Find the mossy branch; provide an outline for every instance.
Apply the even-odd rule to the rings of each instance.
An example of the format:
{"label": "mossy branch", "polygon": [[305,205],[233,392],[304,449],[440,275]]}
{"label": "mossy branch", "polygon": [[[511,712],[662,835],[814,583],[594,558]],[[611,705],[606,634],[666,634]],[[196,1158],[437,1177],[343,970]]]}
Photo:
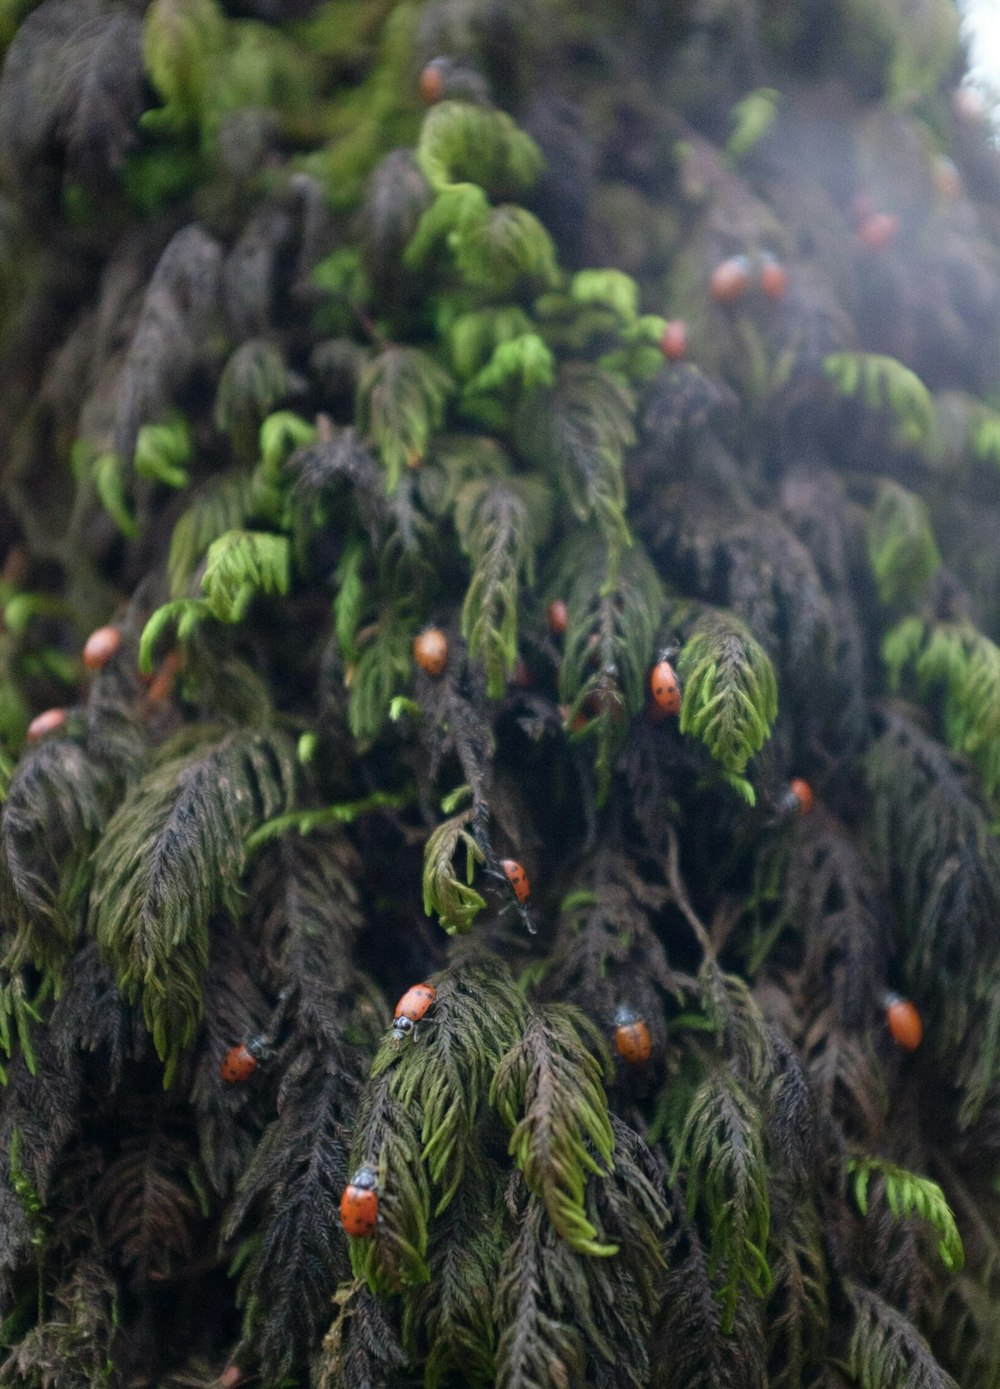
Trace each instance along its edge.
{"label": "mossy branch", "polygon": [[902,1220],[917,1216],[928,1222],[940,1236],[937,1251],[948,1272],[957,1272],[964,1265],[964,1249],[957,1225],[940,1186],[929,1178],[919,1176],[884,1159],[871,1156],[857,1156],[847,1159],[847,1173],[851,1177],[855,1200],[863,1216],[868,1213],[870,1183],[873,1175],[881,1180],[885,1201],[893,1215]]}

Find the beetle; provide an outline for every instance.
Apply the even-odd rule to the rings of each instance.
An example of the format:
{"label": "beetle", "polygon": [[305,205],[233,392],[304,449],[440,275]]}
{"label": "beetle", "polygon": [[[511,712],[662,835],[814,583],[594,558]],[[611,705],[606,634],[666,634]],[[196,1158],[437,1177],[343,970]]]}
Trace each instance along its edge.
{"label": "beetle", "polygon": [[400,999],[395,1008],[393,1027],[393,1036],[397,1041],[412,1033],[416,1024],[426,1013],[436,1000],[436,990],[431,984],[421,983],[409,988]]}
{"label": "beetle", "polygon": [[519,862],[512,859],[503,859],[500,865],[512,888],[519,903],[524,903],[530,895],[530,883],[527,875],[523,867]]}
{"label": "beetle", "polygon": [[268,1059],[273,1052],[264,1037],[258,1036],[244,1043],[237,1044],[228,1050],[220,1065],[220,1074],[227,1083],[233,1084],[246,1082],[257,1068],[260,1063]]}
{"label": "beetle", "polygon": [[887,992],[884,996],[886,1022],[891,1036],[897,1045],[908,1051],[914,1051],[919,1047],[922,1040],[922,1021],[914,1003],[893,992]]}
{"label": "beetle", "polygon": [[122,635],[118,628],[108,625],[94,630],[87,639],[83,648],[82,657],[85,668],[95,671],[103,668],[118,651],[122,643]]}
{"label": "beetle", "polygon": [[650,677],[650,687],[655,703],[666,715],[677,715],[681,706],[681,694],[677,676],[673,666],[668,660],[662,659],[653,667]]}
{"label": "beetle", "polygon": [[356,1170],[342,1194],[340,1205],[340,1214],[342,1225],[347,1234],[356,1238],[369,1238],[374,1234],[378,1219],[378,1195],[376,1170],[369,1164],[364,1164]]}
{"label": "beetle", "polygon": [[802,778],[793,778],[789,783],[788,787],[781,800],[781,807],[786,813],[804,816],[810,813],[814,806],[814,794],[809,783]]}
{"label": "beetle", "polygon": [[652,1048],[651,1035],[647,1024],[632,1008],[623,1004],[616,1010],[614,1039],[616,1049],[624,1061],[630,1065],[641,1065],[649,1060]]}
{"label": "beetle", "polygon": [[428,674],[437,677],[444,671],[448,656],[448,643],[444,632],[435,627],[428,627],[417,636],[413,643],[413,656],[417,665]]}

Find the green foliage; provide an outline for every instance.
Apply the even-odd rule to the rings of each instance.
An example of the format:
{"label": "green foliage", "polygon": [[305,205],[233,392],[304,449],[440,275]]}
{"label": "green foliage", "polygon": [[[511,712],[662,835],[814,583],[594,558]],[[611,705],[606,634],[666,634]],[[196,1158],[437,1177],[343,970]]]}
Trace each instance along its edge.
{"label": "green foliage", "polygon": [[139,533],[139,526],[132,514],[127,500],[123,470],[118,456],[114,451],[95,452],[87,441],[79,440],[74,446],[72,458],[73,466],[78,475],[89,473],[101,504],[125,539],[135,539]]}
{"label": "green foliage", "polygon": [[753,91],[733,106],[730,115],[733,128],[726,144],[726,151],[735,160],[739,160],[749,153],[770,130],[777,116],[780,102],[780,92],[773,88],[764,87]]}
{"label": "green foliage", "polygon": [[614,1141],[601,1077],[607,1058],[600,1035],[582,1014],[569,1006],[554,1006],[531,1017],[520,1041],[506,1054],[497,1069],[489,1095],[511,1132],[509,1148],[531,1192],[541,1197],[553,1228],[578,1252],[604,1258],[616,1254],[619,1246],[602,1241],[585,1208],[585,1191],[590,1175],[604,1176],[613,1166]]}
{"label": "green foliage", "polygon": [[488,216],[468,223],[450,242],[459,275],[479,292],[490,297],[500,297],[512,294],[523,284],[538,289],[555,284],[558,278],[555,247],[543,225],[532,213],[517,205],[503,204],[490,210]]}
{"label": "green foliage", "polygon": [[[477,864],[484,862],[483,853],[467,828],[473,817],[473,812],[468,809],[443,822],[429,836],[424,852],[423,899],[425,915],[437,913],[440,923],[449,934],[463,934],[470,931],[477,915],[486,905],[485,899],[471,886]],[[455,874],[453,859],[456,852],[464,847],[466,857],[466,883],[462,882]]]}
{"label": "green foliage", "polygon": [[534,479],[493,480],[489,478],[467,482],[456,498],[454,517],[459,541],[471,565],[471,577],[462,610],[462,632],[472,658],[481,657],[487,676],[487,692],[492,699],[503,696],[506,676],[512,671],[517,655],[517,620],[520,585],[533,585],[535,550],[547,537],[553,501],[545,485]]}
{"label": "green foliage", "polygon": [[632,278],[618,270],[580,270],[573,276],[570,286],[570,294],[573,300],[582,305],[592,304],[603,305],[612,309],[625,327],[635,323],[638,315],[639,293],[638,286]]}
{"label": "green foliage", "polygon": [[98,941],[128,999],[141,999],[143,1014],[165,1068],[164,1084],[169,1085],[201,1014],[203,980],[208,961],[210,917],[220,908],[236,916],[240,909],[239,881],[246,857],[245,838],[258,824],[289,807],[295,779],[294,746],[282,733],[250,731],[171,750],[138,782],[109,821],[95,852],[91,906]]}
{"label": "green foliage", "polygon": [[[488,362],[495,375],[499,375],[496,364],[498,348],[506,344],[525,340],[533,335],[532,322],[523,309],[514,304],[494,308],[483,308],[473,312],[460,313],[449,323],[446,332],[452,366],[459,379],[465,382],[482,373]],[[518,356],[530,356],[528,347],[522,345],[517,348]],[[494,389],[492,385],[481,384],[474,389]],[[505,374],[498,384],[503,385],[508,378]]]}
{"label": "green foliage", "polygon": [[[0,983],[0,1048],[9,1061],[16,1053],[23,1058],[25,1066],[31,1075],[36,1074],[37,1062],[32,1037],[33,1025],[43,1022],[40,1006],[49,990],[45,983],[34,999],[29,998],[23,976],[19,972],[11,974]],[[0,1065],[0,1084],[7,1084],[7,1071]]]}
{"label": "green foliage", "polygon": [[459,102],[445,101],[433,107],[425,116],[416,150],[416,161],[432,189],[438,193],[465,182],[476,183],[493,196],[527,191],[534,183],[542,169],[542,157],[535,143],[505,112],[485,109]]}
{"label": "green foliage", "polygon": [[204,119],[215,68],[223,52],[226,41],[226,18],[214,0],[154,0],[144,16],[143,59],[150,80],[164,101],[164,107],[147,114],[143,121],[151,127],[183,131],[199,127]]}
{"label": "green foliage", "polygon": [[212,543],[227,532],[241,530],[252,516],[267,510],[267,496],[257,476],[246,472],[223,473],[197,492],[174,526],[167,559],[167,569],[172,597],[179,598],[186,592],[192,576]]}
{"label": "green foliage", "polygon": [[755,799],[754,789],[743,775],[749,758],[762,748],[777,714],[777,685],[770,659],[743,624],[728,614],[714,613],[701,619],[682,648],[677,665],[683,691],[679,729],[700,739],[721,766],[729,783],[752,805]]}
{"label": "green foliage", "polygon": [[426,454],[431,434],[443,424],[446,404],[454,388],[451,376],[428,355],[416,348],[391,347],[378,354],[365,366],[358,384],[357,401],[358,428],[374,443],[386,470],[386,484],[390,492],[397,488],[407,468],[417,468]]}
{"label": "green foliage", "polygon": [[935,1360],[925,1341],[908,1318],[871,1290],[852,1284],[847,1289],[855,1317],[848,1353],[849,1372],[861,1389],[959,1389],[954,1380]]}
{"label": "green foliage", "polygon": [[391,702],[400,685],[408,684],[411,677],[411,656],[412,632],[399,621],[394,611],[388,605],[380,616],[375,629],[362,649],[351,674],[348,719],[351,734],[363,743],[374,739],[389,716]]}
{"label": "green foliage", "polygon": [[884,1199],[893,1215],[900,1219],[918,1216],[928,1222],[940,1237],[936,1250],[949,1273],[960,1270],[964,1262],[964,1250],[960,1234],[941,1187],[929,1178],[921,1177],[881,1158],[867,1156],[848,1158],[846,1171],[853,1179],[852,1189],[858,1206],[863,1215],[868,1213],[870,1181],[873,1175],[881,1180]]}
{"label": "green foliage", "polygon": [[214,421],[217,429],[230,436],[238,453],[248,457],[257,439],[258,427],[288,394],[290,383],[288,369],[279,347],[267,338],[255,338],[241,344],[228,360],[219,379],[214,408]]}
{"label": "green foliage", "polygon": [[865,352],[842,352],[827,355],[823,368],[840,395],[862,398],[871,411],[887,410],[896,418],[897,440],[901,445],[919,446],[929,441],[934,425],[934,409],[932,397],[924,384],[914,372],[892,357]]}
{"label": "green foliage", "polygon": [[770,1227],[770,1206],[762,1116],[747,1091],[726,1064],[713,1065],[693,1097],[678,1141],[673,1170],[684,1178],[689,1217],[703,1209],[708,1222],[710,1254],[708,1268],[710,1278],[720,1278],[718,1293],[723,1309],[723,1331],[731,1331],[743,1287],[763,1298],[773,1283],[766,1252]]}
{"label": "green foliage", "polygon": [[939,568],[941,560],[931,527],[927,506],[921,498],[892,482],[882,482],[876,502],[870,513],[867,538],[869,559],[882,602],[888,605],[916,598]]}
{"label": "green foliage", "polygon": [[540,388],[550,388],[554,385],[556,368],[554,356],[541,338],[535,333],[527,333],[498,343],[489,360],[465,387],[465,396],[492,391],[501,393],[510,386],[527,392]]}
{"label": "green foliage", "polygon": [[212,542],[208,551],[202,583],[210,613],[219,621],[233,623],[242,621],[251,602],[257,594],[286,594],[289,586],[289,541],[285,536],[233,529]]}
{"label": "green foliage", "polygon": [[183,465],[190,460],[193,446],[189,428],[183,416],[177,415],[163,424],[146,424],[140,427],[137,437],[133,465],[137,476],[161,482],[170,487],[179,488],[187,486],[190,475]]}

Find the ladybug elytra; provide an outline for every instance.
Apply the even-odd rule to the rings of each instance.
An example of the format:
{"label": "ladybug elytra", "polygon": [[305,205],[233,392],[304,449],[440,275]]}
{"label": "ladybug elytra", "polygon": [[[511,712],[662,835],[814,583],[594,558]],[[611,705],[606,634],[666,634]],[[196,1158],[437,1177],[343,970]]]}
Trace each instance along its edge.
{"label": "ladybug elytra", "polygon": [[687,326],[685,321],[681,319],[666,321],[660,341],[660,349],[664,357],[670,361],[678,361],[684,358],[687,352]]}
{"label": "ladybug elytra", "polygon": [[34,742],[61,727],[66,723],[66,711],[62,708],[51,708],[37,715],[28,725],[26,736],[28,742]]}
{"label": "ladybug elytra", "polygon": [[89,635],[83,648],[82,657],[84,665],[90,670],[98,670],[104,667],[120,648],[122,643],[122,636],[117,628],[109,625],[98,628]]}
{"label": "ladybug elytra", "polygon": [[919,1047],[922,1039],[922,1023],[919,1013],[912,1002],[894,993],[887,993],[884,1000],[886,1009],[886,1020],[889,1031],[895,1043],[907,1051],[914,1051]]}
{"label": "ladybug elytra", "polygon": [[415,1025],[426,1013],[436,998],[436,990],[431,984],[421,983],[409,988],[400,999],[395,1008],[393,1027],[393,1035],[398,1041],[412,1032]]}
{"label": "ladybug elytra", "polygon": [[444,671],[448,655],[448,643],[444,632],[435,627],[428,627],[416,637],[413,644],[413,656],[417,665],[429,675],[438,676]]}
{"label": "ladybug elytra", "polygon": [[377,1176],[374,1168],[367,1163],[356,1170],[342,1194],[340,1205],[341,1222],[347,1234],[356,1238],[368,1238],[375,1232],[378,1218]]}
{"label": "ladybug elytra", "polygon": [[653,668],[650,678],[650,688],[656,705],[667,714],[674,715],[679,712],[681,705],[681,693],[676,673],[671,663],[665,659],[659,661]]}
{"label": "ladybug elytra", "polygon": [[793,813],[802,816],[809,814],[814,806],[814,794],[809,783],[801,778],[793,778],[789,783],[787,790],[782,798],[782,808],[789,813]]}
{"label": "ladybug elytra", "polygon": [[547,618],[550,631],[555,635],[560,635],[566,631],[568,623],[568,611],[566,603],[562,598],[556,598],[549,603],[547,611]]}
{"label": "ladybug elytra", "polygon": [[245,1043],[238,1044],[229,1049],[220,1065],[220,1074],[227,1083],[233,1084],[247,1081],[257,1068],[260,1062],[266,1059],[270,1053],[270,1049],[262,1037],[256,1037]]}
{"label": "ladybug elytra", "polygon": [[762,259],[759,275],[760,288],[765,296],[774,301],[779,301],[784,298],[787,290],[787,272],[774,255],[766,255]]}
{"label": "ladybug elytra", "polygon": [[500,865],[510,884],[513,889],[518,901],[523,904],[530,895],[530,885],[528,877],[522,865],[517,861],[510,859],[503,859]]}
{"label": "ladybug elytra", "polygon": [[623,1005],[616,1011],[614,1040],[616,1049],[626,1063],[632,1065],[641,1065],[650,1059],[652,1046],[651,1037],[647,1023],[642,1019],[629,1007]]}
{"label": "ladybug elytra", "polygon": [[716,267],[711,276],[710,287],[712,296],[719,304],[732,304],[743,296],[749,285],[749,263],[746,256],[738,255],[725,260]]}

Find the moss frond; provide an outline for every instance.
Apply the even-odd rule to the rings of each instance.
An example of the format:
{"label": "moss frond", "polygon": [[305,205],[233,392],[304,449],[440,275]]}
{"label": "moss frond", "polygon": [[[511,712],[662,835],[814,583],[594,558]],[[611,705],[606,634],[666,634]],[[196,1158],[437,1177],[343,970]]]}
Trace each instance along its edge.
{"label": "moss frond", "polygon": [[290,807],[295,777],[294,745],[282,734],[249,731],[164,757],[130,792],[109,821],[95,852],[91,905],[98,942],[115,969],[121,989],[131,999],[141,998],[144,1017],[159,1055],[166,1064],[165,1084],[173,1078],[181,1051],[190,1040],[201,1012],[201,988],[208,957],[208,932],[211,913],[221,907],[236,915],[239,910],[239,880],[245,860],[245,838],[259,823]]}
{"label": "moss frond", "polygon": [[873,1176],[880,1179],[882,1197],[894,1216],[903,1221],[917,1215],[929,1223],[939,1236],[937,1251],[948,1272],[960,1271],[964,1262],[963,1244],[953,1215],[940,1186],[929,1178],[919,1176],[884,1159],[870,1156],[855,1156],[847,1160],[847,1173],[852,1179],[852,1191],[862,1215],[868,1213],[870,1184]]}
{"label": "moss frond", "polygon": [[931,527],[928,508],[922,499],[893,482],[883,482],[869,519],[868,534],[868,555],[882,602],[888,605],[915,598],[938,570],[941,560]]}
{"label": "moss frond", "polygon": [[873,1291],[852,1283],[847,1290],[856,1317],[848,1351],[849,1371],[861,1389],[959,1389],[955,1381],[939,1364],[912,1322]]}
{"label": "moss frond", "polygon": [[684,690],[679,729],[700,739],[721,766],[730,784],[752,805],[756,797],[753,788],[743,775],[749,758],[759,751],[768,737],[777,714],[777,683],[769,657],[741,622],[725,613],[715,613],[702,618],[682,648],[677,666]]}
{"label": "moss frond", "polygon": [[486,109],[457,101],[442,101],[428,112],[422,125],[415,155],[416,162],[433,190],[440,192],[462,182],[472,182],[481,186],[492,196],[524,192],[532,186],[541,172],[543,161],[537,145],[504,111]]}
{"label": "moss frond", "polygon": [[163,483],[169,487],[180,488],[189,483],[189,473],[183,465],[189,461],[193,446],[189,427],[183,416],[177,415],[162,424],[145,424],[138,431],[133,464],[136,476]]}
{"label": "moss frond", "polygon": [[933,400],[926,386],[914,372],[893,357],[865,352],[841,352],[827,355],[823,368],[840,395],[860,397],[871,411],[889,410],[896,422],[899,442],[906,445],[922,445],[931,437],[935,418]]}
{"label": "moss frond", "polygon": [[167,560],[167,570],[172,598],[181,598],[187,591],[192,576],[212,543],[226,533],[243,529],[251,517],[264,514],[271,509],[257,476],[248,472],[234,472],[216,477],[194,494],[188,506],[174,525]]}
{"label": "moss frond", "polygon": [[455,386],[448,372],[424,352],[411,347],[390,347],[371,360],[362,371],[357,390],[357,417],[359,430],[371,439],[386,469],[386,484],[389,491],[395,490],[408,467],[417,467],[423,461],[432,433],[443,424],[446,404]]}
{"label": "moss frond", "polygon": [[[445,821],[432,832],[424,849],[423,898],[425,915],[437,913],[440,923],[449,934],[463,934],[470,931],[477,915],[486,905],[485,899],[471,886],[477,864],[484,862],[484,855],[467,827],[472,821],[474,812],[468,809]],[[465,884],[456,876],[453,860],[456,852],[465,847]]]}
{"label": "moss frond", "polygon": [[227,532],[212,542],[208,551],[202,585],[210,612],[218,621],[236,623],[242,620],[253,598],[258,594],[287,594],[290,580],[290,545],[286,537],[264,532],[235,530]]}
{"label": "moss frond", "polygon": [[525,285],[538,291],[555,284],[558,279],[555,247],[543,224],[528,210],[514,204],[502,204],[491,209],[487,217],[474,221],[454,239],[453,248],[456,268],[462,278],[484,296],[499,298],[510,295],[520,286]]}
{"label": "moss frond", "polygon": [[554,1006],[531,1017],[521,1040],[502,1058],[489,1094],[511,1132],[509,1148],[531,1191],[542,1198],[550,1223],[575,1251],[605,1258],[616,1253],[619,1246],[602,1242],[585,1209],[585,1188],[590,1175],[604,1176],[613,1166],[614,1140],[601,1075],[606,1056],[602,1040],[584,1016],[570,1006]]}

